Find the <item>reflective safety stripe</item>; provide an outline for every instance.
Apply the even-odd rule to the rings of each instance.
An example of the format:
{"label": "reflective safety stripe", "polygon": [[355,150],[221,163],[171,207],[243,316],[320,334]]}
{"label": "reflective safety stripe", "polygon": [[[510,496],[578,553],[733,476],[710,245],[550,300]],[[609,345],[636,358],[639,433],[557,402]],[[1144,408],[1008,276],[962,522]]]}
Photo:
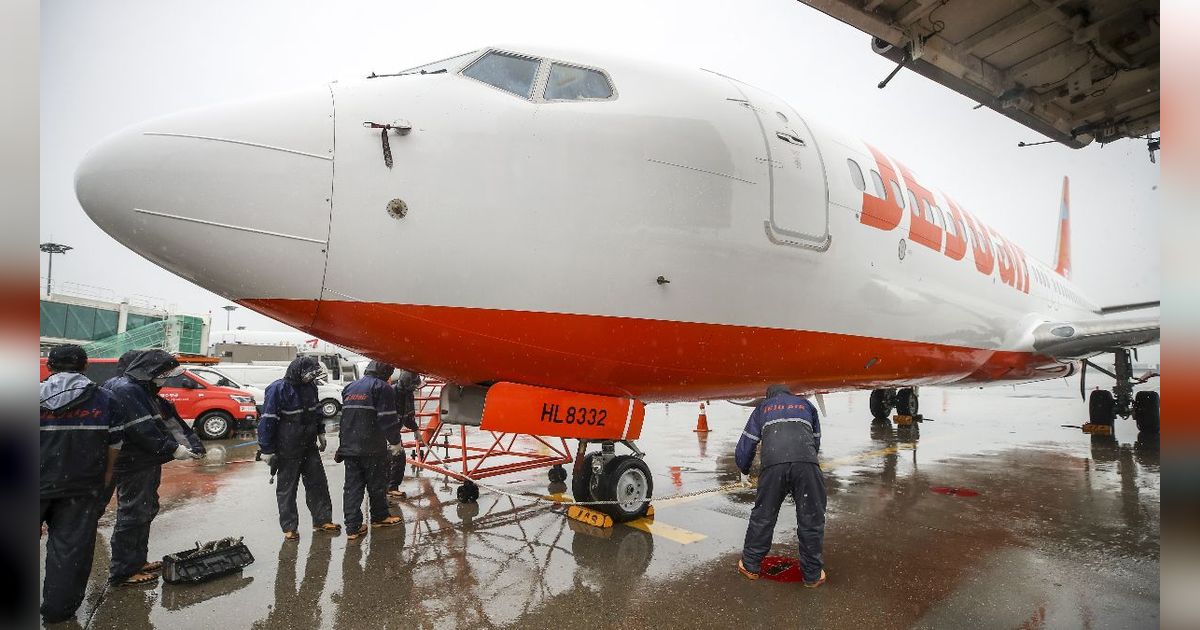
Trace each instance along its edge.
{"label": "reflective safety stripe", "polygon": [[799,422],[804,424],[811,429],[813,427],[809,421],[802,418],[781,418],[779,419],[772,420],[763,424],[763,429],[771,425],[779,423]]}
{"label": "reflective safety stripe", "polygon": [[755,436],[745,431],[743,431],[742,435],[752,440],[757,441],[755,442],[760,441],[761,438]]}
{"label": "reflective safety stripe", "polygon": [[378,415],[380,416],[393,415],[397,415],[397,411],[386,411],[384,412],[379,412]]}
{"label": "reflective safety stripe", "polygon": [[161,421],[161,417],[157,414],[151,414],[135,419],[117,427],[117,430],[123,430],[127,428],[136,424],[154,419],[157,419]]}
{"label": "reflective safety stripe", "polygon": [[278,419],[278,416],[275,414],[262,414],[259,419],[274,418]]}
{"label": "reflective safety stripe", "polygon": [[49,426],[43,426],[39,429],[42,431],[56,431],[79,430],[96,430],[111,431],[110,427],[106,426],[86,425],[51,425]]}
{"label": "reflective safety stripe", "polygon": [[817,432],[813,434],[813,436],[818,438],[821,437],[821,433],[819,432]]}
{"label": "reflective safety stripe", "polygon": [[286,415],[293,415],[302,413],[306,410],[302,409],[298,409],[294,410],[280,410],[279,413]]}
{"label": "reflective safety stripe", "polygon": [[342,409],[364,409],[373,410],[377,409],[373,406],[367,405],[356,405],[350,404],[352,405],[344,405]]}

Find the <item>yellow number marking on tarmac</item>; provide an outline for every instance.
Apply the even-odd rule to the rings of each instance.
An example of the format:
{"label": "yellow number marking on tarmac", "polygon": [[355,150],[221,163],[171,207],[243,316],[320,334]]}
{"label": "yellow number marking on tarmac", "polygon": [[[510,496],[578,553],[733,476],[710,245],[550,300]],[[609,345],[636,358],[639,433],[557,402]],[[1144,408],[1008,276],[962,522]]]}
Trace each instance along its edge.
{"label": "yellow number marking on tarmac", "polygon": [[665,538],[681,544],[688,544],[705,539],[706,535],[693,532],[651,519],[641,518],[623,524],[649,533],[653,535]]}

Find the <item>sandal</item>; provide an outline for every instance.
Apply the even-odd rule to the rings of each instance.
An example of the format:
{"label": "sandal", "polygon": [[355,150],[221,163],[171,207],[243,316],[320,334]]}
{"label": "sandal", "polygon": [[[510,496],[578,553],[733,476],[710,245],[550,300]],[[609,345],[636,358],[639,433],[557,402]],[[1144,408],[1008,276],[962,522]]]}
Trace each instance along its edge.
{"label": "sandal", "polygon": [[284,539],[288,541],[296,541],[300,539],[299,533],[295,531],[288,531],[283,533]]}
{"label": "sandal", "polygon": [[152,561],[144,564],[140,572],[143,573],[151,573],[160,571],[162,567],[162,561]]}
{"label": "sandal", "polygon": [[140,572],[142,573],[136,573],[125,578],[115,582],[115,585],[120,586],[129,586],[145,584],[157,580],[158,576],[152,573]]}
{"label": "sandal", "polygon": [[358,531],[352,532],[347,534],[347,540],[356,540],[366,535],[368,531],[368,527],[364,523]]}
{"label": "sandal", "polygon": [[393,515],[379,521],[374,521],[371,523],[372,527],[388,527],[403,523],[403,521],[401,517]]}
{"label": "sandal", "polygon": [[331,533],[335,534],[341,532],[341,525],[330,522],[322,525],[316,526],[313,527],[314,532],[318,532]]}
{"label": "sandal", "polygon": [[827,577],[826,572],[822,569],[819,579],[817,581],[810,583],[805,581],[802,585],[806,588],[816,588],[822,585],[826,582]]}
{"label": "sandal", "polygon": [[387,496],[392,498],[401,499],[407,499],[408,497],[407,492],[396,489],[387,491]]}
{"label": "sandal", "polygon": [[758,580],[761,576],[757,573],[751,572],[747,569],[745,567],[742,561],[739,558],[738,565],[738,569],[740,574],[744,577],[750,580]]}

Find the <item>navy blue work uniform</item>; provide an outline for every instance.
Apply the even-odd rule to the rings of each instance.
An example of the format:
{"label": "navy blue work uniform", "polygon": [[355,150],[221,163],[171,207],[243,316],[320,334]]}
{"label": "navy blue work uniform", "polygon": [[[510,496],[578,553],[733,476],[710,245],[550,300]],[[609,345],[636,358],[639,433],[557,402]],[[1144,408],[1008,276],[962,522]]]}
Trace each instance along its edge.
{"label": "navy blue work uniform", "polygon": [[365,371],[365,376],[347,385],[343,391],[343,404],[338,455],[345,465],[344,506],[345,525],[348,532],[356,532],[362,527],[363,519],[361,508],[364,490],[369,500],[371,522],[379,522],[390,516],[386,498],[388,479],[388,445],[401,442],[400,428],[394,390],[386,381],[393,371],[392,366],[372,361]]}
{"label": "navy blue work uniform", "polygon": [[40,519],[48,528],[41,614],[46,622],[53,623],[72,618],[82,602],[92,565],[98,519],[104,508],[105,473],[110,449],[120,448],[124,415],[109,394],[79,372],[55,372],[40,385]]}
{"label": "navy blue work uniform", "polygon": [[[415,418],[416,406],[415,395],[421,384],[421,378],[418,374],[405,370],[399,370],[399,374],[393,385],[396,400],[397,416],[402,427],[409,429],[415,433],[420,429]],[[388,490],[396,490],[403,481],[407,463],[404,454],[390,456]]]}
{"label": "navy blue work uniform", "polygon": [[821,431],[817,409],[806,398],[788,393],[783,387],[771,387],[768,396],[752,413],[736,448],[735,461],[742,474],[748,474],[756,450],[761,446],[760,462],[761,466],[755,505],[752,511],[745,538],[742,562],[747,571],[758,574],[762,560],[771,548],[774,528],[784,499],[790,494],[795,502],[800,563],[805,581],[811,583],[820,579],[823,564],[822,553],[826,503],[826,494],[823,477],[818,465]]}
{"label": "navy blue work uniform", "polygon": [[319,364],[311,357],[298,357],[290,364],[284,377],[272,383],[266,388],[262,414],[257,428],[258,443],[263,454],[274,454],[278,459],[276,478],[276,493],[281,531],[285,532],[297,532],[299,517],[296,504],[298,486],[302,480],[305,490],[305,501],[315,529],[332,522],[332,505],[327,477],[322,464],[317,442],[319,434],[324,433],[323,417],[318,411],[318,391],[316,383],[304,379],[305,372],[311,369],[319,369]]}
{"label": "navy blue work uniform", "polygon": [[115,583],[142,572],[147,562],[150,527],[159,510],[158,490],[161,480],[161,464],[171,461],[180,445],[200,454],[205,450],[190,428],[180,420],[172,405],[158,395],[159,386],[153,382],[154,377],[178,367],[178,360],[162,350],[146,350],[132,359],[123,376],[105,382],[104,387],[120,405],[127,416],[122,433],[122,445],[114,470],[113,484],[106,490],[105,504],[115,490],[117,496],[116,519],[111,540],[110,581]]}

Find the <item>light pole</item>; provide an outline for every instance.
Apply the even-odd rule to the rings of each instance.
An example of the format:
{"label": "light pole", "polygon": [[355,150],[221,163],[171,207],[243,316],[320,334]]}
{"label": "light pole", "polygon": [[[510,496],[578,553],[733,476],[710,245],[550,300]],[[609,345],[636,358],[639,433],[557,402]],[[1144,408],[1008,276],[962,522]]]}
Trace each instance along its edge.
{"label": "light pole", "polygon": [[73,249],[72,247],[62,244],[50,242],[46,242],[39,245],[40,251],[49,254],[48,272],[46,290],[47,297],[50,295],[52,286],[52,267],[54,254],[64,254]]}
{"label": "light pole", "polygon": [[230,321],[230,316],[232,312],[238,308],[237,306],[233,305],[226,305],[221,308],[227,311],[227,330],[231,330]]}

